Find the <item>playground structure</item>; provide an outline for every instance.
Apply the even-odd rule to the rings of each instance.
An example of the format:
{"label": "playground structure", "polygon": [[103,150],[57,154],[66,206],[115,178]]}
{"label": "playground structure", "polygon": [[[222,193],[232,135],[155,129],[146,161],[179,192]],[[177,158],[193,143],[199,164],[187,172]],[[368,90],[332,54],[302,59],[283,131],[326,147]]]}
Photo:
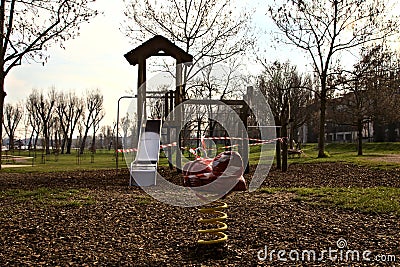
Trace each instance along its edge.
{"label": "playground structure", "polygon": [[[141,129],[143,127],[142,122],[147,117],[146,110],[146,100],[147,96],[146,91],[146,61],[149,57],[156,56],[168,56],[173,57],[176,61],[176,88],[174,94],[174,105],[176,106],[183,102],[184,91],[184,87],[182,83],[182,64],[192,64],[193,56],[187,53],[183,50],[164,37],[159,35],[157,35],[124,55],[126,59],[133,66],[138,65],[138,76],[137,83],[138,81],[137,101],[137,127]],[[180,153],[176,153],[177,161],[175,161],[181,163]],[[168,108],[166,108],[166,112],[173,109],[172,105]],[[179,127],[182,125],[174,125],[170,127]],[[176,122],[180,123],[180,118],[177,118]],[[118,165],[118,151],[116,159]],[[177,166],[179,169],[180,165]]]}
{"label": "playground structure", "polygon": [[[130,185],[136,185],[148,187],[154,186],[158,183],[157,176],[157,165],[159,157],[159,149],[163,147],[171,168],[174,164],[177,171],[186,175],[190,175],[183,165],[181,150],[187,147],[199,147],[200,139],[203,143],[204,152],[210,152],[213,148],[217,153],[216,142],[223,142],[227,151],[237,148],[240,159],[240,172],[238,177],[226,175],[222,179],[216,180],[220,176],[212,174],[208,189],[216,185],[210,182],[217,180],[217,186],[229,180],[227,192],[217,192],[223,197],[232,191],[244,191],[235,189],[239,177],[244,181],[242,174],[249,171],[248,154],[249,154],[248,121],[250,110],[248,103],[252,98],[253,91],[252,87],[247,87],[247,93],[243,100],[185,99],[185,85],[183,81],[183,65],[191,65],[193,57],[162,36],[155,36],[141,45],[126,54],[125,57],[131,65],[138,65],[138,91],[136,96],[137,102],[136,113],[138,134],[136,144],[132,150],[136,155],[130,164]],[[156,92],[146,92],[146,59],[152,56],[171,56],[176,60],[175,89],[164,92],[158,92],[158,96],[150,95]],[[199,233],[208,233],[218,236],[218,239],[204,240],[199,240],[198,244],[210,244],[223,242],[227,240],[227,236],[223,231],[227,229],[227,225],[223,222],[227,217],[227,213],[220,211],[227,208],[227,203],[219,202],[213,200],[211,204],[218,204],[215,206],[198,209],[203,214],[211,214],[218,217],[201,219],[199,223],[216,224],[217,228],[199,230]],[[191,107],[198,108],[203,106],[203,110],[196,112],[203,112],[206,108],[210,114],[218,114],[220,120],[211,116],[208,122],[213,125],[212,129],[207,130],[211,146],[204,145],[204,140],[197,130],[197,137],[187,132],[186,114],[192,114]],[[148,119],[146,108],[146,98],[154,98],[163,99],[163,113],[158,120]],[[196,191],[192,191],[200,198],[204,198],[204,203],[207,203],[207,199]],[[213,160],[208,157],[208,164],[212,164],[219,155]],[[229,124],[231,131],[223,129]],[[118,150],[117,153],[117,168],[118,172]]]}
{"label": "playground structure", "polygon": [[[240,153],[244,158],[246,165],[245,172],[248,173],[248,140],[244,138],[247,133],[247,119],[250,111],[246,101],[242,100],[211,100],[185,99],[185,85],[183,81],[182,73],[183,65],[189,65],[193,62],[193,57],[164,37],[160,36],[155,36],[124,55],[128,62],[133,66],[138,65],[138,92],[136,96],[121,98],[137,98],[137,127],[139,133],[146,127],[143,123],[147,117],[146,109],[147,99],[152,98],[163,99],[164,113],[161,119],[165,132],[160,134],[162,138],[163,144],[175,144],[166,149],[169,164],[172,169],[172,161],[179,173],[182,169],[182,161],[180,148],[187,146],[193,146],[193,140],[187,132],[183,119],[187,106],[201,106],[205,107],[227,105],[234,108],[228,112],[232,112],[235,108],[238,115],[238,119],[245,125],[246,129],[239,129],[234,135],[242,138],[235,141]],[[147,92],[146,87],[146,59],[153,56],[170,56],[176,60],[175,89],[164,92]],[[227,145],[233,146],[232,141],[227,138],[224,140],[219,140]],[[215,129],[209,132],[209,136],[216,136]],[[118,150],[116,153],[116,168],[118,171]],[[226,137],[226,132],[221,132],[218,137]],[[200,136],[197,136],[195,142],[199,145]],[[117,131],[118,133],[119,113],[117,119]],[[251,93],[251,88],[248,88],[248,94]],[[227,118],[232,117],[228,113]],[[140,144],[139,139],[135,143]]]}

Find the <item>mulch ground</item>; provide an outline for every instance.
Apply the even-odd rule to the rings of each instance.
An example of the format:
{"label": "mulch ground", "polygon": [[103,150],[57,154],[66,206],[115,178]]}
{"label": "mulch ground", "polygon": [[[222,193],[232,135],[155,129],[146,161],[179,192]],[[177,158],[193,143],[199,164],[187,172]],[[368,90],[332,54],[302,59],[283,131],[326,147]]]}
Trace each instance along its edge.
{"label": "mulch ground", "polygon": [[[21,202],[9,196],[0,198],[0,266],[41,265],[58,266],[247,266],[400,266],[400,217],[389,214],[368,214],[326,206],[317,206],[297,199],[293,193],[284,192],[273,194],[254,192],[235,193],[228,196],[225,201],[229,204],[227,225],[229,237],[227,244],[216,246],[200,246],[196,245],[199,214],[195,208],[185,208],[169,206],[154,200],[144,201],[146,194],[139,188],[127,186],[129,178],[127,173],[115,174],[115,170],[49,174],[16,174],[0,173],[0,190],[47,188],[84,190],[94,201],[88,205],[68,206],[37,205],[28,201]],[[272,169],[263,186],[276,187],[370,187],[381,186],[400,187],[400,170],[386,171],[338,163],[293,165],[286,174]],[[293,249],[301,254],[303,250],[315,250],[319,257],[322,250],[337,249],[337,241],[343,237],[347,242],[347,249],[360,251],[360,261],[347,261],[337,253],[338,259],[334,261],[325,256],[323,261],[290,261],[288,254]],[[397,262],[386,263],[362,261],[362,251],[371,250],[370,258],[380,255],[396,255]],[[180,176],[166,169],[161,169],[160,173],[176,183],[182,182]],[[265,246],[269,252],[276,250],[272,259],[258,260],[257,254],[265,251]],[[287,262],[277,260],[277,250],[285,250]]]}

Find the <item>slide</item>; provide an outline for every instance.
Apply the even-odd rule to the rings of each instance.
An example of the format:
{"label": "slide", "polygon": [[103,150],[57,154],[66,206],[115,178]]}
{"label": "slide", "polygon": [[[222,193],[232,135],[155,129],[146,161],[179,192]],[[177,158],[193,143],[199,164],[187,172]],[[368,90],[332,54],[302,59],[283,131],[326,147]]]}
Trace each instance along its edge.
{"label": "slide", "polygon": [[130,185],[135,184],[139,186],[148,186],[155,185],[156,181],[157,167],[159,156],[160,142],[161,124],[161,120],[147,120],[145,127],[141,129],[138,145],[138,149],[137,154],[135,160],[131,163],[130,174],[131,174],[130,181]]}

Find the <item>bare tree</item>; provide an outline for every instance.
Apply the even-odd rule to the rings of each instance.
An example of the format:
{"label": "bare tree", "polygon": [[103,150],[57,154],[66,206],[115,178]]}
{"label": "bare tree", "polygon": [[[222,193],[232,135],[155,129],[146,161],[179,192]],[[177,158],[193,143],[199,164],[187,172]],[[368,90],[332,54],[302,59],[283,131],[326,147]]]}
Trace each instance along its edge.
{"label": "bare tree", "polygon": [[[393,66],[387,62],[391,62],[392,53],[383,49],[379,44],[378,46],[367,47],[362,50],[361,59],[354,66],[353,71],[343,71],[341,77],[343,94],[338,98],[331,100],[332,104],[329,105],[328,120],[340,125],[346,125],[355,127],[357,129],[358,145],[357,144],[358,155],[363,155],[363,136],[364,124],[372,121],[376,103],[384,101],[392,97],[385,89],[386,82],[380,73],[389,71]],[[377,97],[374,91],[375,86],[371,85],[380,79],[380,81],[377,85],[379,88],[378,92],[385,92]]]}
{"label": "bare tree", "polygon": [[57,114],[60,119],[60,126],[62,130],[63,134],[63,139],[61,148],[63,154],[64,152],[65,145],[67,149],[65,154],[71,154],[72,141],[74,132],[77,124],[82,115],[83,109],[84,104],[82,99],[78,98],[74,92],[70,92],[66,94],[62,93],[58,93],[57,99],[56,110]]}
{"label": "bare tree", "polygon": [[[398,104],[400,101],[400,94],[399,90],[400,86],[400,60],[398,54],[390,53],[386,55],[387,59],[382,62],[376,67],[372,77],[368,79],[366,85],[369,97],[372,102],[372,110],[371,114],[373,122],[374,137],[374,141],[395,141],[396,137],[395,128],[395,124],[400,121],[400,114],[398,111]],[[389,130],[386,133],[385,129]]]}
{"label": "bare tree", "polygon": [[238,71],[242,64],[235,58],[226,59],[225,65],[215,63],[217,59],[210,59],[208,63],[199,67],[198,75],[187,85],[187,94],[189,98],[203,98],[223,100],[235,98],[239,98],[243,93],[244,88],[247,84],[244,83],[243,74]]}
{"label": "bare tree", "polygon": [[[98,13],[91,9],[88,5],[95,0],[65,0],[57,1],[49,0],[33,1],[11,0],[1,0],[0,9],[0,122],[3,122],[3,107],[6,94],[4,86],[6,77],[9,73],[11,69],[24,63],[35,62],[40,62],[44,64],[47,60],[48,56],[46,52],[47,48],[54,44],[58,44],[63,48],[63,42],[77,36],[80,24],[88,21]],[[0,126],[0,136],[2,136],[2,129]],[[0,138],[0,149],[2,147]]]}
{"label": "bare tree", "polygon": [[[127,114],[121,119],[121,123],[123,132],[123,147],[126,148],[127,148],[128,130],[130,129],[132,122],[130,118],[129,113],[125,113]],[[152,111],[152,116],[153,114],[153,109]],[[157,117],[158,119],[161,117]]]}
{"label": "bare tree", "polygon": [[[126,12],[125,31],[126,35],[136,41],[142,42],[146,38],[161,34],[168,38],[186,51],[194,56],[194,64],[190,67],[185,66],[184,73],[184,84],[198,74],[202,68],[225,61],[227,59],[244,52],[249,45],[253,43],[253,39],[249,35],[249,14],[239,13],[234,7],[230,0],[175,0],[171,1],[141,0],[125,0],[126,6]],[[164,63],[161,70],[173,73],[167,63]]]}
{"label": "bare tree", "polygon": [[50,133],[50,143],[54,154],[57,155],[60,153],[60,146],[61,134],[62,130],[60,124],[60,118],[57,116],[53,116],[52,119]]}
{"label": "bare tree", "polygon": [[258,88],[264,95],[268,102],[275,120],[275,124],[281,128],[277,128],[277,135],[285,139],[283,143],[283,160],[281,166],[281,147],[278,141],[276,150],[277,156],[277,167],[285,171],[287,170],[287,151],[290,141],[288,138],[289,134],[288,129],[290,123],[291,128],[300,126],[306,119],[305,114],[303,114],[304,108],[309,102],[311,95],[310,91],[312,87],[311,79],[310,77],[299,74],[296,67],[287,62],[283,64],[277,61],[269,64],[264,63],[264,71],[258,78]]}
{"label": "bare tree", "polygon": [[68,111],[67,106],[65,94],[61,92],[57,94],[56,108],[56,112],[59,119],[59,126],[61,129],[62,135],[62,139],[60,147],[61,147],[61,154],[64,154],[65,147],[69,132],[69,121],[64,114]]}
{"label": "bare tree", "polygon": [[104,117],[104,111],[102,110],[97,110],[93,113],[92,118],[93,122],[92,127],[93,132],[92,139],[92,145],[91,150],[94,154],[96,151],[96,134],[98,131],[100,127],[100,123],[101,121]]}
{"label": "bare tree", "polygon": [[20,121],[21,121],[23,114],[23,109],[21,105],[22,104],[11,105],[13,104],[6,104],[5,107],[5,119],[3,123],[7,136],[8,134],[9,140],[9,148],[10,150],[14,149],[15,133],[16,130]]}
{"label": "bare tree", "polygon": [[41,131],[43,135],[44,141],[44,146],[46,154],[50,154],[50,129],[52,125],[52,121],[55,103],[55,97],[56,93],[54,87],[48,93],[47,98],[41,91],[40,94],[37,90],[33,90],[31,94],[29,95],[28,100],[33,106],[34,112],[38,117],[40,119]]}
{"label": "bare tree", "polygon": [[35,107],[37,100],[36,94],[35,96],[31,94],[27,99],[26,104],[27,118],[28,116],[27,122],[31,128],[31,134],[28,145],[29,149],[32,149],[36,150],[37,143],[40,131],[41,125],[41,120],[39,116]]}
{"label": "bare tree", "polygon": [[[107,149],[111,151],[112,145],[113,147],[115,128],[116,130],[116,123],[114,122],[112,127],[108,125],[106,126],[101,127],[101,133],[104,139],[104,143],[107,145]],[[135,134],[136,132],[133,132],[133,136]]]}
{"label": "bare tree", "polygon": [[[200,71],[194,79],[187,84],[187,96],[191,99],[213,99],[221,101],[229,99],[238,99],[243,95],[243,91],[247,84],[244,83],[243,74],[238,71],[241,66],[240,62],[235,58],[229,58],[224,65],[220,64],[214,64],[215,60],[210,58],[210,64],[204,67],[200,67]],[[222,110],[226,108],[218,105],[209,105],[197,108],[191,107],[195,112],[189,110],[185,111],[185,114],[196,114],[196,118],[193,118],[192,122],[186,125],[184,131],[189,132],[195,130],[196,128],[198,141],[202,131],[207,132],[212,136],[218,125],[218,121],[206,119],[208,118],[212,118]],[[197,145],[199,147],[199,141]]]}
{"label": "bare tree", "polygon": [[87,137],[90,129],[93,128],[92,147],[95,142],[95,134],[98,130],[100,121],[104,118],[103,101],[103,96],[99,90],[98,90],[93,90],[87,93],[85,104],[86,106],[86,112],[82,114],[83,120],[84,132],[80,146],[80,153],[83,154],[85,148],[86,142]]}
{"label": "bare tree", "polygon": [[339,59],[342,52],[352,50],[360,46],[370,42],[377,42],[397,32],[399,22],[391,18],[386,11],[386,7],[383,1],[377,0],[360,1],[356,0],[345,1],[341,0],[294,0],[273,8],[270,6],[269,10],[272,18],[277,26],[284,36],[281,40],[286,43],[293,45],[303,50],[311,57],[313,66],[320,82],[320,89],[314,93],[319,97],[320,105],[319,140],[318,145],[319,152],[317,157],[324,157],[326,104],[329,92],[335,88],[329,86],[329,77],[333,71],[334,63]]}

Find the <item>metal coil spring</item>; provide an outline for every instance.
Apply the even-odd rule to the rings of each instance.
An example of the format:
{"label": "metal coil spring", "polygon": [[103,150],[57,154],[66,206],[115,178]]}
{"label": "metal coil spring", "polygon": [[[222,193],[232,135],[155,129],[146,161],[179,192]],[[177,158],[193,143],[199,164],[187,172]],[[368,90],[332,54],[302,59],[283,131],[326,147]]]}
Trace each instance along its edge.
{"label": "metal coil spring", "polygon": [[203,245],[220,243],[226,241],[228,237],[223,231],[227,230],[227,225],[222,221],[227,219],[227,213],[220,211],[229,207],[226,203],[219,201],[211,203],[216,205],[215,207],[211,207],[203,208],[198,209],[199,213],[208,214],[212,216],[217,216],[219,217],[207,218],[201,218],[197,221],[202,224],[216,224],[218,228],[204,229],[199,229],[197,233],[206,234],[210,234],[215,235],[220,238],[209,240],[204,240],[202,239],[198,240],[198,244],[205,244]]}

